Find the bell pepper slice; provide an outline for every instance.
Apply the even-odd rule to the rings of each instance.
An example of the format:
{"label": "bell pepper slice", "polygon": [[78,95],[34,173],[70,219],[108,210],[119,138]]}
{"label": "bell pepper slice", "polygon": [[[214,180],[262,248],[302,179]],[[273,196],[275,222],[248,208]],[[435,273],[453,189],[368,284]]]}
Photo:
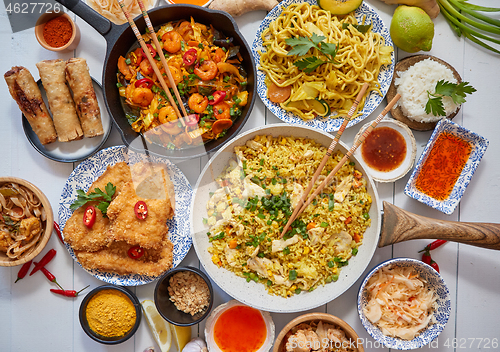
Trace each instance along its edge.
{"label": "bell pepper slice", "polygon": [[212,99],[211,100],[209,96],[209,103],[210,105],[214,105],[218,103],[223,101],[226,95],[226,92],[224,91],[216,91],[211,95]]}
{"label": "bell pepper slice", "polygon": [[[157,54],[157,52],[153,47],[151,44],[146,44],[146,45],[148,48],[150,52],[152,57],[154,58]],[[143,50],[141,51],[145,54]]]}
{"label": "bell pepper slice", "polygon": [[154,83],[151,79],[147,78],[143,78],[138,80],[135,82],[135,87],[137,88],[141,87],[143,88],[147,88],[151,89],[154,84]]}

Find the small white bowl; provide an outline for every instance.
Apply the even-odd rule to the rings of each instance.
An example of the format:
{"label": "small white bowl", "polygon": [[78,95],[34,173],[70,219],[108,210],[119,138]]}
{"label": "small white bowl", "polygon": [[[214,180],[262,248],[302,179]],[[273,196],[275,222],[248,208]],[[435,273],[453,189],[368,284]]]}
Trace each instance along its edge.
{"label": "small white bowl", "polygon": [[[362,153],[363,144],[356,149],[355,155],[363,164],[374,180],[380,182],[393,182],[405,176],[411,169],[413,167],[416,156],[416,142],[412,131],[404,124],[396,120],[385,118],[376,127],[388,127],[393,129],[400,133],[403,136],[406,143],[406,156],[400,166],[393,170],[385,172],[374,169],[364,160]],[[363,125],[355,138],[356,140],[363,133],[370,124],[368,123]]]}
{"label": "small white bowl", "polygon": [[[437,125],[418,161],[414,170],[404,189],[405,194],[421,202],[446,214],[451,214],[459,203],[489,144],[489,141],[483,137],[447,119],[443,119]],[[448,198],[442,201],[433,198],[417,189],[415,185],[418,176],[438,136],[443,132],[447,132],[453,135],[458,136],[470,143],[472,147],[471,153],[459,177],[458,178],[452,191]]]}
{"label": "small white bowl", "polygon": [[[401,350],[407,350],[420,348],[428,344],[438,336],[444,328],[449,318],[451,311],[451,304],[449,291],[443,279],[439,273],[430,266],[418,260],[409,258],[394,258],[381,263],[371,270],[364,279],[359,289],[357,302],[358,312],[361,321],[368,334],[386,347]],[[405,340],[384,335],[381,330],[367,319],[364,314],[364,309],[368,303],[368,293],[366,286],[370,278],[380,269],[389,266],[412,267],[427,283],[429,288],[435,291],[438,297],[437,302],[437,308],[434,312],[436,323],[430,325],[412,340]]]}
{"label": "small white bowl", "polygon": [[[211,352],[221,352],[222,350],[218,346],[215,341],[214,336],[214,330],[215,324],[222,313],[232,308],[237,306],[250,307],[236,300],[232,300],[228,302],[223,304],[222,304],[213,310],[210,316],[207,318],[205,326],[205,337],[207,344],[208,350]],[[270,313],[252,308],[260,312],[264,321],[266,325],[267,335],[266,339],[263,344],[256,352],[268,352],[273,345],[275,337],[275,326]]]}

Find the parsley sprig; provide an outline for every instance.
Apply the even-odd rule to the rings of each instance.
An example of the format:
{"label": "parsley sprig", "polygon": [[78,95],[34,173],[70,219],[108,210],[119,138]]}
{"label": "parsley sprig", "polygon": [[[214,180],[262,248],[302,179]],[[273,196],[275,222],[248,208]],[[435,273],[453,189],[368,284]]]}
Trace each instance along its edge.
{"label": "parsley sprig", "polygon": [[435,116],[446,116],[446,114],[442,100],[442,96],[447,96],[451,97],[456,105],[460,105],[466,101],[465,98],[466,94],[471,94],[477,90],[468,83],[470,82],[462,82],[458,84],[453,83],[443,80],[441,80],[436,83],[435,93],[430,93],[428,90],[427,92],[429,100],[427,102],[425,107],[425,111],[427,114],[431,113]]}
{"label": "parsley sprig", "polygon": [[310,73],[316,69],[316,68],[325,63],[339,63],[334,60],[338,50],[338,45],[331,43],[322,42],[326,37],[318,35],[314,32],[311,37],[303,37],[289,38],[285,40],[286,44],[292,46],[292,50],[289,51],[287,55],[290,56],[294,55],[301,56],[305,56],[312,47],[316,49],[326,56],[327,60],[313,56],[307,57],[294,62],[294,65],[306,73]]}
{"label": "parsley sprig", "polygon": [[109,183],[105,187],[105,192],[98,188],[95,188],[93,192],[92,192],[87,195],[83,190],[79,189],[77,191],[78,196],[76,200],[70,205],[70,210],[75,210],[89,202],[96,201],[100,201],[96,207],[96,208],[100,210],[104,217],[106,217],[107,209],[109,205],[112,200],[112,196],[115,194],[116,188],[111,182],[107,182]]}

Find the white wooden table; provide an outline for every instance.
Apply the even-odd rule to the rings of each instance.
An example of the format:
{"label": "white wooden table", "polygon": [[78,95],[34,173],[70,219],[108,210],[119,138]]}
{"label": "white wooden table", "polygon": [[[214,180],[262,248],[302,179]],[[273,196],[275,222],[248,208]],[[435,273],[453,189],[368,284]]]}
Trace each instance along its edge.
{"label": "white wooden table", "polygon": [[[393,184],[377,184],[380,198],[414,213],[434,218],[461,221],[498,222],[498,200],[500,196],[500,165],[497,160],[500,153],[498,103],[500,92],[500,57],[454,35],[441,14],[435,21],[435,35],[432,50],[428,53],[446,61],[455,67],[465,81],[469,81],[478,91],[469,97],[454,121],[489,139],[490,145],[457,210],[449,217],[404,195],[403,190],[409,175]],[[40,274],[14,284],[19,267],[2,268],[0,270],[0,351],[141,351],[155,343],[144,319],[135,337],[122,344],[110,347],[93,342],[81,329],[78,318],[78,311],[82,297],[68,299],[54,295],[49,290],[53,286]],[[430,348],[435,351],[470,350],[500,351],[500,347],[491,343],[500,339],[500,310],[498,306],[500,287],[500,252],[453,243],[449,243],[432,253],[451,292],[452,312],[446,328]],[[62,186],[77,164],[55,162],[41,156],[29,143],[23,133],[19,109],[8,93],[7,85],[0,82],[0,175],[21,177],[37,185],[48,197],[56,215]],[[38,78],[36,62],[46,59],[81,57],[87,58],[92,76],[101,81],[106,41],[82,19],[75,19],[82,32],[81,42],[73,53],[59,54],[45,50],[36,41],[33,28],[12,35],[4,7],[0,6],[0,41],[3,45],[0,61],[0,71],[4,73],[15,65],[26,66]],[[54,234],[42,254],[54,247],[59,252],[48,267],[66,289],[79,289],[88,285],[92,288],[104,284],[79,268]],[[347,321],[364,341],[366,351],[388,351],[370,337],[361,325],[356,308],[356,297],[361,279],[337,299],[312,311],[331,313]],[[419,259],[417,252],[430,241],[417,240],[378,249],[367,270],[386,259],[403,256]],[[257,98],[253,111],[243,131],[265,124],[281,123]],[[251,44],[265,12],[254,12],[235,19],[247,41]],[[193,186],[208,158],[200,158],[178,164]],[[386,5],[377,0],[364,0],[378,11],[388,27],[395,7]],[[155,283],[133,288],[140,300],[152,299]],[[278,333],[287,322],[302,313],[288,314],[272,314]],[[414,132],[417,143],[417,159],[432,132]],[[232,298],[215,286],[215,307]],[[201,266],[192,248],[181,265]],[[360,124],[345,131],[342,140],[351,145]],[[117,131],[113,129],[105,147],[123,144]],[[498,0],[473,0],[474,3],[498,7]],[[192,328],[193,336],[204,334],[204,323]],[[373,120],[387,103],[385,101],[366,121]],[[397,61],[410,54],[396,50]]]}

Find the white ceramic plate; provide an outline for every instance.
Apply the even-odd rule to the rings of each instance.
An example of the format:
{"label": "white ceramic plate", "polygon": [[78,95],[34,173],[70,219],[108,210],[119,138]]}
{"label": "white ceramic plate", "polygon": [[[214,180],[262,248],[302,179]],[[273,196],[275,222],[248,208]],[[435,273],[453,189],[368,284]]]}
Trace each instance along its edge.
{"label": "white ceramic plate", "polygon": [[[114,165],[119,162],[125,161],[129,164],[134,164],[141,161],[166,164],[169,177],[174,185],[175,195],[175,213],[174,218],[167,221],[169,239],[174,244],[173,261],[173,267],[177,266],[187,254],[191,246],[192,240],[189,234],[190,228],[192,189],[187,179],[178,167],[166,159],[138,153],[129,150],[124,146],[115,146],[103,150],[81,163],[70,175],[61,193],[58,215],[60,228],[62,233],[67,220],[71,217],[73,212],[69,207],[77,198],[76,190],[81,189],[86,192],[94,181],[104,172],[109,165]],[[126,286],[134,286],[148,284],[157,278],[144,275],[120,275],[112,273],[83,269],[97,278],[111,284]],[[81,266],[69,245],[65,244],[71,256]]]}
{"label": "white ceramic plate", "polygon": [[[393,182],[405,176],[411,169],[413,167],[416,155],[416,142],[412,132],[404,123],[392,119],[384,118],[376,127],[388,127],[394,129],[402,135],[406,143],[406,154],[405,158],[402,162],[396,169],[386,172],[381,171],[374,169],[367,165],[362,155],[363,144],[355,151],[355,156],[361,160],[374,180],[380,182]],[[362,134],[370,124],[368,123],[361,127],[355,138],[356,139],[362,135]]]}
{"label": "white ceramic plate", "polygon": [[[339,130],[340,126],[342,125],[343,119],[329,118],[316,118],[312,120],[306,121],[290,112],[284,110],[277,104],[270,101],[267,97],[267,88],[265,84],[265,72],[257,69],[257,89],[258,94],[268,109],[283,121],[288,123],[319,128],[324,131],[330,132]],[[379,106],[388,90],[391,83],[394,69],[394,51],[391,55],[392,60],[392,64],[382,66],[378,77],[381,87],[382,96],[372,90],[366,101],[361,115],[349,122],[348,127],[355,125],[367,117]],[[257,32],[251,49],[256,63],[257,68],[259,67],[261,57],[260,52],[265,50],[262,45],[262,33],[269,25],[273,21],[282,13],[283,9],[292,4],[306,2],[312,5],[317,5],[317,0],[284,0],[279,5],[272,9],[262,22]],[[365,24],[373,23],[373,31],[381,34],[385,41],[386,45],[393,46],[389,31],[375,10],[365,3],[363,3],[355,12],[356,18],[360,23],[365,15],[366,17]]]}
{"label": "white ceramic plate", "polygon": [[[203,224],[203,218],[207,216],[206,205],[210,197],[209,192],[213,192],[220,187],[214,180],[228,165],[230,159],[235,157],[233,151],[235,146],[244,145],[246,141],[252,139],[257,135],[290,136],[313,139],[327,148],[333,139],[330,134],[305,126],[299,126],[276,124],[253,129],[237,137],[227,144],[212,157],[202,172],[197,182],[192,203],[192,223],[193,244],[201,263],[213,281],[227,293],[239,301],[258,309],[273,312],[298,312],[314,308],[327,303],[339,296],[354,284],[369,264],[377,245],[380,232],[381,220],[381,207],[375,186],[369,175],[367,179],[368,183],[367,187],[373,201],[369,214],[373,224],[367,230],[357,255],[349,260],[349,265],[343,267],[340,272],[338,281],[319,287],[311,292],[306,292],[287,298],[268,294],[263,284],[247,281],[224,268],[220,268],[212,262],[211,255],[207,250],[210,245],[207,234],[208,225]],[[359,163],[358,159],[352,158],[363,175],[367,175],[366,169]],[[348,149],[341,141],[334,150],[341,150],[345,155]]]}
{"label": "white ceramic plate", "polygon": [[[86,138],[69,142],[61,142],[57,141],[46,145],[42,145],[23,114],[23,129],[29,141],[32,145],[39,153],[52,160],[63,162],[74,162],[83,160],[93,154],[100,149],[107,139],[110,133],[112,127],[112,123],[107,111],[104,101],[101,85],[96,80],[92,78],[94,90],[97,98],[100,110],[104,133],[103,135],[90,138]],[[43,99],[50,113],[50,111],[45,92],[40,79],[38,83]]]}

